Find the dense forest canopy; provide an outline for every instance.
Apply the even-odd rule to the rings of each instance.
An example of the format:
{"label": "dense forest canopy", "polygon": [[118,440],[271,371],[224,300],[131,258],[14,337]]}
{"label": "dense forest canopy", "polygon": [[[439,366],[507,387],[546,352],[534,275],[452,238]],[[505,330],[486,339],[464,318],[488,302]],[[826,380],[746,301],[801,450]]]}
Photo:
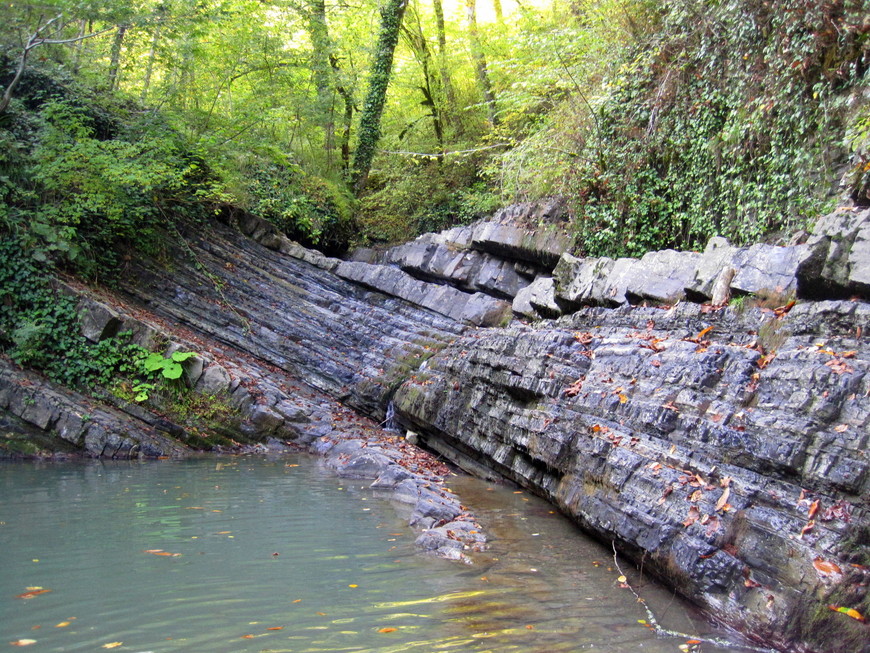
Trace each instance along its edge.
{"label": "dense forest canopy", "polygon": [[241,210],[262,215],[307,244],[338,252],[352,245],[391,242],[486,215],[509,202],[562,194],[569,202],[579,253],[625,255],[662,247],[698,248],[716,233],[740,242],[789,235],[833,203],[839,180],[848,172],[855,190],[867,186],[863,161],[870,124],[867,79],[870,56],[870,0],[357,0],[141,0],[134,2],[46,0],[0,3],[0,228],[38,258],[76,264],[89,275],[117,266],[124,244],[154,252],[176,222]]}

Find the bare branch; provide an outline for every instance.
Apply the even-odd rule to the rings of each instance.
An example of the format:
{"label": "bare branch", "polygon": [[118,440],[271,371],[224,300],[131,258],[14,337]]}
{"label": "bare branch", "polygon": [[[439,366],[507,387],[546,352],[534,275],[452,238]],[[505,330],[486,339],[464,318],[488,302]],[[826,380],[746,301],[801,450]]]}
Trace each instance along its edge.
{"label": "bare branch", "polygon": [[114,26],[97,32],[68,39],[58,39],[44,38],[40,36],[51,25],[63,17],[59,14],[37,28],[29,38],[23,48],[15,74],[13,78],[5,90],[3,96],[0,100],[0,115],[5,113],[11,101],[12,95],[23,74],[30,51],[43,44],[52,44],[52,45],[73,43],[98,36],[116,30]]}

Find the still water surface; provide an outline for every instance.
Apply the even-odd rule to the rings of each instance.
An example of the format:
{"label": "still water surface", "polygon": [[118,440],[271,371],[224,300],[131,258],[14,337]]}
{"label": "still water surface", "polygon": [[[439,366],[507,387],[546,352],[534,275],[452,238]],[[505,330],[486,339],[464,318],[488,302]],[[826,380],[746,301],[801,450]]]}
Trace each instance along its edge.
{"label": "still water surface", "polygon": [[[0,651],[14,641],[33,639],[30,651],[102,651],[107,644],[123,652],[291,652],[578,651],[676,653],[685,639],[657,638],[639,622],[647,615],[628,590],[619,587],[610,551],[590,541],[542,501],[513,489],[472,479],[455,479],[452,486],[474,510],[492,538],[491,548],[470,567],[416,554],[405,508],[381,499],[361,482],[338,479],[306,455],[275,460],[239,458],[152,462],[98,462],[55,465],[22,463],[0,465]],[[630,573],[630,577],[667,627],[693,633],[708,632],[709,627],[668,592]],[[737,649],[703,644],[704,653]],[[32,587],[52,590],[18,599]]]}

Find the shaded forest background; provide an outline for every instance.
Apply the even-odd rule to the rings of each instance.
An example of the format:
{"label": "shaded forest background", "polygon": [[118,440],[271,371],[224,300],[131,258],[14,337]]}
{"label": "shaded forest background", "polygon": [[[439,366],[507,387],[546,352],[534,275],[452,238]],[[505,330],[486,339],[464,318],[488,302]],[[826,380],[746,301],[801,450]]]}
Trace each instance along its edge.
{"label": "shaded forest background", "polygon": [[[336,254],[352,246],[395,242],[490,214],[501,205],[555,195],[566,197],[579,254],[621,256],[667,247],[700,248],[716,233],[739,243],[788,237],[836,202],[844,174],[856,200],[867,203],[868,69],[870,65],[870,3],[866,0],[522,0],[139,0],[135,2],[52,0],[0,5],[0,232],[18,254],[62,265],[94,278],[112,278],[130,248],[159,255],[161,239],[174,236],[178,224],[244,210],[265,217],[304,243]],[[380,93],[383,113],[365,112]]]}

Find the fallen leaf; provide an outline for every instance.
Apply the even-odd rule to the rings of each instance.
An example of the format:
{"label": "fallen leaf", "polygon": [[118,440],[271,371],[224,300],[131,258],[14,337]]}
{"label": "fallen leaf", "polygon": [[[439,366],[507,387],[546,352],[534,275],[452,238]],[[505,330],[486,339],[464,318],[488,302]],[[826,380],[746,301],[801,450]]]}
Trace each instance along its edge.
{"label": "fallen leaf", "polygon": [[298,603],[302,601],[302,599],[296,599],[291,602],[293,603]]}
{"label": "fallen leaf", "polygon": [[813,562],[814,566],[820,574],[825,575],[841,574],[842,572],[839,566],[832,562],[823,560],[821,557],[816,557]]}
{"label": "fallen leaf", "polygon": [[851,608],[829,605],[829,609],[838,612],[845,614],[856,620],[863,622],[865,621],[865,617],[856,610]]}
{"label": "fallen leaf", "polygon": [[848,429],[848,425],[844,424],[840,424],[834,428],[834,431],[839,433],[843,433],[847,431]]}
{"label": "fallen leaf", "polygon": [[620,393],[618,396],[619,396],[619,400],[621,404],[623,404],[627,402],[628,400],[627,396],[623,394]]}
{"label": "fallen leaf", "polygon": [[279,627],[267,627],[266,630],[271,631],[279,631],[284,629],[283,625]]}
{"label": "fallen leaf", "polygon": [[30,590],[16,596],[16,598],[25,599],[30,599],[42,594],[48,593],[53,591],[49,589],[37,588],[27,588]]}
{"label": "fallen leaf", "polygon": [[327,616],[326,613],[320,612],[315,613],[320,616]]}
{"label": "fallen leaf", "polygon": [[252,634],[249,634],[241,636],[241,638],[246,639],[252,639],[256,637],[256,636]]}
{"label": "fallen leaf", "polygon": [[697,521],[700,516],[700,512],[696,505],[690,507],[687,518],[683,523],[684,527],[689,527]]}
{"label": "fallen leaf", "polygon": [[693,502],[691,503],[696,503],[703,500],[703,493],[700,489],[695,491],[688,497],[688,501]]}
{"label": "fallen leaf", "polygon": [[356,588],[359,586],[356,584],[349,584],[348,587],[351,588]]}
{"label": "fallen leaf", "polygon": [[820,500],[817,499],[810,505],[808,515],[808,519],[812,519],[817,512],[820,506]]}
{"label": "fallen leaf", "polygon": [[813,530],[815,524],[815,520],[810,519],[805,526],[801,529],[800,536],[801,538],[806,534]]}
{"label": "fallen leaf", "polygon": [[107,649],[113,649],[123,645],[123,642],[118,641],[116,642],[112,642],[102,645],[102,648]]}
{"label": "fallen leaf", "polygon": [[728,500],[730,496],[730,487],[725,487],[725,488],[722,494],[719,498],[716,504],[715,509],[717,511],[723,510],[724,506],[728,504]]}
{"label": "fallen leaf", "polygon": [[69,621],[64,621],[59,623],[54,627],[58,628],[62,628],[67,627],[72,623]]}
{"label": "fallen leaf", "polygon": [[617,579],[618,582],[623,583],[627,582],[627,580],[626,576],[622,575],[620,575]]}
{"label": "fallen leaf", "polygon": [[702,641],[700,640],[694,639],[690,639],[686,641],[686,644],[693,645],[702,643]]}
{"label": "fallen leaf", "polygon": [[535,629],[534,628],[534,626],[532,625],[526,625],[525,628],[529,630]]}
{"label": "fallen leaf", "polygon": [[394,632],[398,629],[391,627],[386,627],[378,630],[379,633],[389,633]]}
{"label": "fallen leaf", "polygon": [[36,643],[37,640],[31,639],[20,639],[15,641],[10,642],[10,645],[22,647],[23,646],[28,646]]}

